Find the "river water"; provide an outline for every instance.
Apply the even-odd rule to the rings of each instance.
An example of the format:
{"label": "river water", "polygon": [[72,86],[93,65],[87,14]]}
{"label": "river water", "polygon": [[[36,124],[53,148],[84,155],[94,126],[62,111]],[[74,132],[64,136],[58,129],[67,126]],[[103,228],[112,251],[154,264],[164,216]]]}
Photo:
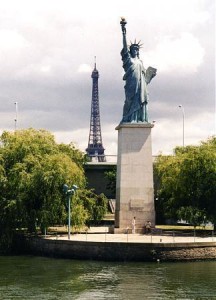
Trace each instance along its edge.
{"label": "river water", "polygon": [[216,299],[216,261],[201,262],[167,263],[128,263],[87,261],[69,260],[27,256],[10,256],[0,257],[0,300],[19,299],[21,300],[42,299],[51,300],[58,299],[75,299],[79,300],[90,299],[96,300],[109,299],[133,300],[146,299]]}

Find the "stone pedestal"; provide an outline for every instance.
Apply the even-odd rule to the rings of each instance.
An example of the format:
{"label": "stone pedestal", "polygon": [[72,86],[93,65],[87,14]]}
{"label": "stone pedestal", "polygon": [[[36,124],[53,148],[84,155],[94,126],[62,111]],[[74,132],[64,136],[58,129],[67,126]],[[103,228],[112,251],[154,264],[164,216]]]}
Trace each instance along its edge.
{"label": "stone pedestal", "polygon": [[153,227],[155,223],[154,194],[153,183],[153,169],[152,154],[151,131],[153,124],[147,123],[125,123],[119,125],[116,129],[118,132],[118,147],[117,170],[116,201],[115,224],[114,232],[116,233],[125,232],[128,227],[131,231],[133,217],[136,217],[136,232],[143,232],[145,224],[149,219]]}

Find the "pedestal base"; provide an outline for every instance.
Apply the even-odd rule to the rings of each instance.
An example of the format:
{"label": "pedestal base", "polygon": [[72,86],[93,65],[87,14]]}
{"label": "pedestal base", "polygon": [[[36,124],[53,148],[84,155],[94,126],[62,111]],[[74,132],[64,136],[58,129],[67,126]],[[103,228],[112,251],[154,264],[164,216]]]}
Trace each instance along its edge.
{"label": "pedestal base", "polygon": [[153,167],[152,158],[151,135],[151,129],[153,125],[149,123],[122,123],[115,129],[118,130],[118,148],[117,171],[116,200],[115,225],[116,231],[125,231],[127,228],[132,229],[132,221],[135,216],[136,224],[136,232],[139,230],[143,230],[147,221],[150,221],[153,227],[155,223],[154,194],[153,183]]}

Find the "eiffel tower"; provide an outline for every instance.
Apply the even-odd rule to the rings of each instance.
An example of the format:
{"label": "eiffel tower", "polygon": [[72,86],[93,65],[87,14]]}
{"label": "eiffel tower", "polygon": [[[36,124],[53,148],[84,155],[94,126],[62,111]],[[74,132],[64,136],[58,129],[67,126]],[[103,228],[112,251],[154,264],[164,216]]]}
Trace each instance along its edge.
{"label": "eiffel tower", "polygon": [[98,83],[99,73],[97,69],[96,68],[96,59],[95,57],[95,62],[94,69],[91,76],[93,84],[92,85],[92,98],[91,107],[90,126],[88,146],[86,150],[88,156],[90,161],[101,162],[105,162],[106,158],[104,152],[104,148],[102,142],[101,130],[100,119],[99,100],[99,96]]}

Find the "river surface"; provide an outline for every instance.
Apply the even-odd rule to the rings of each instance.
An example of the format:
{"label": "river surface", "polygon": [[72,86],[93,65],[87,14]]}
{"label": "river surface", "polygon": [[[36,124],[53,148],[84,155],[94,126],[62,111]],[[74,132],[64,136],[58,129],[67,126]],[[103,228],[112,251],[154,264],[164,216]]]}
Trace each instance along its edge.
{"label": "river surface", "polygon": [[58,299],[75,299],[80,300],[88,299],[92,300],[103,299],[119,299],[123,300],[156,299],[216,299],[216,261],[201,262],[167,263],[129,263],[84,261],[25,256],[0,256],[0,300],[18,299],[22,300],[41,299],[51,300]]}

